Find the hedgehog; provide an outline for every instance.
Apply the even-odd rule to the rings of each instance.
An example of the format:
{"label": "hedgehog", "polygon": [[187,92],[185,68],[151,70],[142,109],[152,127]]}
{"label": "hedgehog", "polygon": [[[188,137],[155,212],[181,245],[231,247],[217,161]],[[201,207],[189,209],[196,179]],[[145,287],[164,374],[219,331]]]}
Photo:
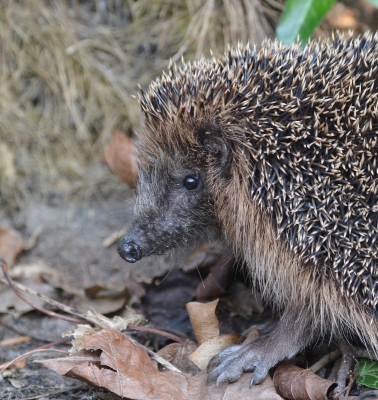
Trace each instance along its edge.
{"label": "hedgehog", "polygon": [[137,144],[140,168],[135,213],[129,231],[119,242],[118,253],[130,263],[153,254],[162,254],[179,247],[196,246],[209,241],[221,240],[245,266],[252,282],[260,289],[264,299],[280,309],[282,316],[275,330],[257,340],[225,349],[210,361],[208,378],[218,384],[236,381],[243,372],[253,372],[251,383],[261,384],[270,369],[283,359],[290,357],[320,338],[329,337],[348,343],[354,338],[366,346],[371,355],[378,356],[378,323],[376,315],[378,302],[378,34],[348,38],[336,33],[332,38],[322,41],[311,41],[303,47],[298,44],[286,46],[276,40],[267,40],[260,50],[240,44],[219,57],[205,58],[178,66],[171,63],[167,71],[138,96],[144,120]]}

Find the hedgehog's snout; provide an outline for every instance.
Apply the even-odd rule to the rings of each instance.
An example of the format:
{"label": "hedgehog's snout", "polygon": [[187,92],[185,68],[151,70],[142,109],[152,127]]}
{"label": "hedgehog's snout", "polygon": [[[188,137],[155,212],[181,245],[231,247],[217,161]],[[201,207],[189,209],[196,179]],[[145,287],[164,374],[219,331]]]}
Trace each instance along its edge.
{"label": "hedgehog's snout", "polygon": [[122,259],[123,259],[128,262],[133,263],[141,259],[142,257],[142,250],[140,246],[139,246],[133,241],[126,238],[122,238],[118,246],[118,252]]}

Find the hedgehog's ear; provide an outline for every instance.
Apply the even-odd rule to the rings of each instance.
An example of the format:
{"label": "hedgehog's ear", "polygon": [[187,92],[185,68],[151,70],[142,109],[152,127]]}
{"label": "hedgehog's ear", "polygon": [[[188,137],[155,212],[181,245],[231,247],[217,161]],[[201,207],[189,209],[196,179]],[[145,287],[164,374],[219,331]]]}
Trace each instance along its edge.
{"label": "hedgehog's ear", "polygon": [[223,135],[217,132],[210,131],[206,131],[203,135],[203,143],[208,153],[211,158],[216,160],[218,166],[222,168],[226,166],[229,156],[229,149],[223,136]]}

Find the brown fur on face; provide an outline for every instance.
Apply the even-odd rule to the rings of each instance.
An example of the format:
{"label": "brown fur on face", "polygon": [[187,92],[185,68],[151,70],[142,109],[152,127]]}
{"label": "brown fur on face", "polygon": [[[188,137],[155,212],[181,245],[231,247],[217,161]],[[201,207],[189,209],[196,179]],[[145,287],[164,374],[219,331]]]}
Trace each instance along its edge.
{"label": "brown fur on face", "polygon": [[[141,243],[151,226],[141,229],[141,216],[149,215],[149,223],[160,227],[152,231],[149,241],[159,243],[163,231],[165,240],[170,240],[170,230],[163,227],[166,220],[174,221],[173,238],[167,248],[188,243],[198,235],[197,242],[221,234],[237,256],[245,262],[252,278],[259,283],[265,297],[284,310],[284,316],[276,332],[259,344],[266,349],[274,343],[283,343],[270,358],[254,346],[246,346],[238,356],[224,355],[220,357],[221,367],[216,373],[232,382],[244,370],[254,370],[260,382],[269,368],[283,358],[292,355],[320,335],[331,334],[343,339],[356,334],[378,355],[378,325],[372,313],[378,305],[378,245],[376,241],[378,229],[378,76],[378,36],[347,40],[341,37],[321,43],[313,42],[302,49],[297,45],[286,47],[276,42],[266,42],[259,53],[246,47],[238,47],[220,58],[202,59],[179,69],[174,65],[139,98],[145,118],[144,132],[140,139],[139,148],[142,179],[138,187],[139,198],[144,200],[131,232],[139,232]],[[203,184],[203,191],[189,199],[180,185],[189,170],[199,175]],[[164,169],[177,180],[165,179]],[[294,325],[296,330],[295,336],[289,333]],[[162,183],[164,190],[156,189]]]}

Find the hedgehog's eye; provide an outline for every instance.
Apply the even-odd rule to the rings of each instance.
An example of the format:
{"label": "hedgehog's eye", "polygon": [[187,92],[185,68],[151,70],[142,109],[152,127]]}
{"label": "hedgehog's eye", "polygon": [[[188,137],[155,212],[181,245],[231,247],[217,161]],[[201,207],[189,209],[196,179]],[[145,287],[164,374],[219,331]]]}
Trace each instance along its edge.
{"label": "hedgehog's eye", "polygon": [[183,186],[188,190],[193,190],[199,187],[200,183],[200,179],[195,175],[194,174],[190,174],[185,177],[183,181]]}

